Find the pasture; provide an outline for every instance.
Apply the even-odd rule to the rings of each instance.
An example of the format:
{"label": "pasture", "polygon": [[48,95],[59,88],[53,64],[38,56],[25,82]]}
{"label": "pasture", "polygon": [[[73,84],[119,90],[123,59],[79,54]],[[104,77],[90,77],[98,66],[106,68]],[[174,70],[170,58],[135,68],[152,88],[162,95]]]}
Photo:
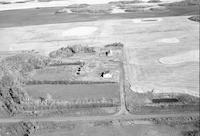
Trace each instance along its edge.
{"label": "pasture", "polygon": [[115,83],[110,83],[112,84],[105,83],[107,84],[82,84],[56,85],[45,84],[39,85],[27,85],[24,89],[28,92],[29,96],[37,99],[40,97],[47,98],[48,94],[49,95],[53,98],[51,99],[61,100],[65,101],[64,100],[68,101],[78,99],[99,99],[103,98],[112,99],[118,99],[120,94],[119,91],[119,84]]}

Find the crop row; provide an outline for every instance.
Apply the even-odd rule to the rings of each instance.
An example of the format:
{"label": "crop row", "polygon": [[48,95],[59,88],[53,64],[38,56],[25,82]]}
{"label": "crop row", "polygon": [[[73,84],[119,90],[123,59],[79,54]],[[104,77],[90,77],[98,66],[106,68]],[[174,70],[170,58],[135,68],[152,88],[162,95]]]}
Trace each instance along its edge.
{"label": "crop row", "polygon": [[63,102],[51,101],[47,101],[36,103],[37,102],[33,103],[30,103],[26,105],[28,106],[24,106],[24,110],[26,111],[35,110],[45,110],[62,109],[66,109],[83,108],[90,108],[107,107],[116,107],[120,105],[119,101],[111,99],[104,99],[96,100],[92,100],[88,99],[90,100],[76,100],[69,102]]}
{"label": "crop row", "polygon": [[28,81],[27,80],[26,85],[32,85],[47,84],[104,84],[109,83],[107,84],[113,83],[117,83],[115,82],[111,81],[107,82],[109,81],[100,81],[102,82],[96,81],[68,81],[64,80],[56,81],[49,81],[45,80],[41,81],[37,80],[32,80],[34,81]]}

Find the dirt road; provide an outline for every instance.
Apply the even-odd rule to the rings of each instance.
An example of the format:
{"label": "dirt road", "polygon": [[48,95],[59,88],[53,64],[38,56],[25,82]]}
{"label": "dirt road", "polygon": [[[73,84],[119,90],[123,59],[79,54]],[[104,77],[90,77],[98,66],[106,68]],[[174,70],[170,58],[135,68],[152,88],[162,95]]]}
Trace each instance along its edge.
{"label": "dirt road", "polygon": [[22,118],[8,118],[0,119],[0,122],[3,123],[14,123],[18,122],[23,121],[42,122],[53,122],[51,121],[58,122],[75,121],[92,121],[109,120],[134,120],[155,118],[170,117],[188,117],[199,116],[199,115],[198,111],[197,113],[189,113],[171,114],[163,114],[145,115],[119,115],[99,116],[89,116],[71,117],[57,117],[39,118],[26,118],[28,119]]}

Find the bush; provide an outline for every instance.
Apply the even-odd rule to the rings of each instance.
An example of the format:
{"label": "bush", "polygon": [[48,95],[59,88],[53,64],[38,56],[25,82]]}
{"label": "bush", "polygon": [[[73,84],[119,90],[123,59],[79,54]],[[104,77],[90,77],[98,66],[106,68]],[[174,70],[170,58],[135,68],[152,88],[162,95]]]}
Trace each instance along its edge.
{"label": "bush", "polygon": [[11,4],[11,2],[1,1],[0,4]]}
{"label": "bush", "polygon": [[49,55],[51,58],[55,58],[60,57],[62,58],[69,57],[73,56],[74,54],[81,53],[91,53],[95,52],[94,48],[92,47],[77,45],[72,45],[74,46],[63,47],[55,51],[50,52]]}
{"label": "bush", "polygon": [[160,3],[162,1],[158,0],[152,0],[148,1],[148,3]]}
{"label": "bush", "polygon": [[199,7],[199,0],[184,0],[184,1],[169,3],[158,4],[160,5],[158,6],[181,6],[179,7],[184,6],[191,6],[198,5]]}
{"label": "bush", "polygon": [[73,54],[72,50],[71,50],[67,47],[65,48],[61,48],[58,50],[50,52],[49,55],[51,58],[64,57],[68,57],[73,56]]}
{"label": "bush", "polygon": [[8,57],[3,60],[2,59],[1,65],[4,65],[6,69],[13,71],[17,71],[21,73],[24,73],[32,71],[34,69],[36,69],[41,68],[46,66],[50,63],[50,59],[49,59],[46,57],[41,56],[39,55],[27,53],[21,53],[23,54],[19,54],[12,56]]}
{"label": "bush", "polygon": [[29,136],[33,134],[31,133],[34,133],[36,129],[36,123],[28,122],[20,122],[16,123],[13,123],[9,125],[6,129],[10,136],[12,135],[13,136]]}
{"label": "bush", "polygon": [[123,48],[124,45],[122,43],[118,42],[119,43],[115,42],[117,43],[108,44],[103,47],[109,48],[107,47],[114,47]]}
{"label": "bush", "polygon": [[0,99],[4,105],[3,107],[10,115],[14,115],[19,112],[21,111],[21,103],[27,99],[28,98],[28,94],[23,90],[22,85],[24,81],[25,75],[32,71],[34,69],[40,68],[44,67],[49,64],[50,60],[48,58],[44,57],[34,54],[25,53],[23,54],[19,54],[5,58],[0,63]]}
{"label": "bush", "polygon": [[105,10],[107,9],[103,9],[89,8],[76,8],[78,9],[75,8],[70,10],[75,13],[88,14],[103,14],[111,12],[110,11],[110,9]]}
{"label": "bush", "polygon": [[130,4],[141,3],[143,1],[137,0],[134,0],[130,1],[119,1],[109,2],[109,4]]}
{"label": "bush", "polygon": [[193,16],[188,18],[188,19],[193,21],[200,22],[200,16],[198,14],[197,16]]}
{"label": "bush", "polygon": [[21,84],[19,79],[17,78],[20,76],[13,73],[9,72],[11,73],[4,73],[4,74],[0,80],[0,100],[1,98],[3,105],[4,103],[4,108],[10,115],[14,115],[16,113],[20,111],[20,105],[28,96],[24,90],[22,89]]}
{"label": "bush", "polygon": [[89,4],[74,4],[67,6],[67,8],[85,8],[89,6]]}

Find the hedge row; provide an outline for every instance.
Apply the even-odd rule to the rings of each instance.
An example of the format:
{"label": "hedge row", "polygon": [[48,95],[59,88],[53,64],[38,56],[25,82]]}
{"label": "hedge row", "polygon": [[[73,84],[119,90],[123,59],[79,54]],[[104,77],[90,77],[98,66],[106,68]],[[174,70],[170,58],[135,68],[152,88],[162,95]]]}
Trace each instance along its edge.
{"label": "hedge row", "polygon": [[47,80],[42,81],[36,80],[32,80],[34,81],[28,81],[27,80],[26,85],[33,85],[48,84],[67,84],[65,85],[70,84],[112,84],[117,82],[111,81],[112,82],[108,81],[110,82],[106,81],[101,81],[103,82],[95,81],[68,81],[62,80],[64,81],[60,80],[62,81],[45,81]]}

